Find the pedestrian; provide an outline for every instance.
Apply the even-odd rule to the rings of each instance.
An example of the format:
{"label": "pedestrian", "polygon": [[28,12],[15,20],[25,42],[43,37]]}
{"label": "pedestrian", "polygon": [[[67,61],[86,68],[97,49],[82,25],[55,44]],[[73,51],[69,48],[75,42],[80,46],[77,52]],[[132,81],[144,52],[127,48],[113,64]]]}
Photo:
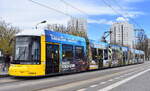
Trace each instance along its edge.
{"label": "pedestrian", "polygon": [[10,56],[8,52],[8,50],[5,55],[4,62],[3,71],[8,71],[8,69],[10,65]]}

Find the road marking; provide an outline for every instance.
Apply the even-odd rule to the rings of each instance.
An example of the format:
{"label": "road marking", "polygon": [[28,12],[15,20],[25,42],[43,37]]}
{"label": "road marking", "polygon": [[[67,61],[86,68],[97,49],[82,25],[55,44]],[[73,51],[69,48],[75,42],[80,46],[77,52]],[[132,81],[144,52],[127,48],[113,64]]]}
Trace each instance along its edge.
{"label": "road marking", "polygon": [[97,91],[108,91],[123,84],[141,75],[149,71],[150,71],[150,69],[148,69],[146,70],[134,75],[123,80],[115,83],[104,88]]}
{"label": "road marking", "polygon": [[113,79],[109,79],[111,80],[107,80],[109,81],[113,81]]}
{"label": "road marking", "polygon": [[106,84],[108,82],[102,82],[99,84]]}
{"label": "road marking", "polygon": [[85,91],[87,89],[83,88],[78,90],[76,91]]}
{"label": "road marking", "polygon": [[[144,68],[145,68],[145,65],[141,67],[138,67],[136,68],[136,66],[134,67],[128,67],[131,69],[127,70],[124,70],[120,72],[115,72],[112,74],[99,77],[95,78],[90,78],[92,79],[85,80],[74,82],[68,83],[63,85],[59,85],[59,86],[45,89],[42,90],[46,90],[50,91],[49,90],[53,91],[66,89],[71,88],[77,86],[81,86],[81,84],[86,84],[90,83],[94,81],[98,81],[99,80],[108,78],[113,77],[113,76],[122,74],[127,72],[136,70],[137,69]],[[34,85],[34,86],[39,84],[53,82],[58,81],[63,78],[64,78],[64,77],[61,77],[57,79],[50,78],[52,79],[46,79],[31,81],[26,81],[22,83],[21,82],[18,84],[12,84],[4,86],[0,86],[0,90],[4,91],[3,90],[17,89],[22,87],[29,86],[29,87]],[[110,69],[106,71],[104,70],[102,70],[106,72],[112,70]],[[65,78],[70,77],[72,76],[64,76],[66,77]],[[79,75],[81,74],[76,74]],[[87,72],[86,74],[88,74]],[[32,87],[31,88],[32,90]]]}
{"label": "road marking", "polygon": [[[94,78],[87,80],[80,81],[76,82],[74,82],[67,84],[62,85],[50,88],[45,89],[48,91],[51,90],[51,91],[55,91],[58,90],[56,91],[63,90],[75,87],[80,86],[83,84],[86,84],[96,81],[103,79],[110,78],[116,75],[119,75],[124,74],[129,71],[133,71],[140,68],[142,68],[144,67],[139,67],[139,68],[135,68],[123,71],[119,72],[115,72],[112,74],[100,77]],[[108,82],[104,82],[103,84],[107,83]],[[102,85],[102,84],[101,83],[101,85]],[[1,90],[1,89],[0,88],[0,90]],[[42,91],[42,90],[41,89],[41,91]]]}
{"label": "road marking", "polygon": [[97,85],[92,85],[89,87],[95,87],[99,85]]}

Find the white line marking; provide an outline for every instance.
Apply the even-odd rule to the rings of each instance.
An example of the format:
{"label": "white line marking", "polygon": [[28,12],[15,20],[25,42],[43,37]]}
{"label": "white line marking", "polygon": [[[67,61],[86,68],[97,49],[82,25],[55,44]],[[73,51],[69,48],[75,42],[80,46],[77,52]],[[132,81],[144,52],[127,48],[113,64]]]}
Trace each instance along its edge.
{"label": "white line marking", "polygon": [[79,91],[85,91],[87,89],[84,88],[82,89],[76,90]]}
{"label": "white line marking", "polygon": [[108,82],[102,82],[99,84],[106,84]]}
{"label": "white line marking", "polygon": [[113,81],[113,79],[109,79],[111,80],[107,80],[109,81]]}
{"label": "white line marking", "polygon": [[93,87],[92,88],[97,86],[99,85],[92,85],[89,87]]}
{"label": "white line marking", "polygon": [[150,69],[146,70],[134,75],[123,80],[115,83],[104,88],[97,91],[108,91],[123,84],[141,75],[149,71],[150,71]]}

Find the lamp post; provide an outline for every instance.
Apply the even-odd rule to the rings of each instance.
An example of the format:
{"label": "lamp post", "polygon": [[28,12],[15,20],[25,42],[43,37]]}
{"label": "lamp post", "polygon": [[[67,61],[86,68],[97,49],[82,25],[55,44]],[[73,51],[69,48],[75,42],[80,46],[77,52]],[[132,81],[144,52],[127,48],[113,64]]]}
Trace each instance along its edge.
{"label": "lamp post", "polygon": [[48,22],[45,20],[41,22],[36,24],[35,28],[37,29],[38,25],[41,24]]}

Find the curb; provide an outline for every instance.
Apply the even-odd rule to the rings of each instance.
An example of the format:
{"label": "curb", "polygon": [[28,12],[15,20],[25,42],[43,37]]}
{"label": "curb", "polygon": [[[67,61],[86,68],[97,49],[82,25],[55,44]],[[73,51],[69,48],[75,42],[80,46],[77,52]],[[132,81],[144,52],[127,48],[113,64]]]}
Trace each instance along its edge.
{"label": "curb", "polygon": [[10,75],[6,74],[7,75],[1,75],[0,73],[0,78],[8,77]]}
{"label": "curb", "polygon": [[7,77],[9,76],[8,73],[0,73],[0,78]]}

